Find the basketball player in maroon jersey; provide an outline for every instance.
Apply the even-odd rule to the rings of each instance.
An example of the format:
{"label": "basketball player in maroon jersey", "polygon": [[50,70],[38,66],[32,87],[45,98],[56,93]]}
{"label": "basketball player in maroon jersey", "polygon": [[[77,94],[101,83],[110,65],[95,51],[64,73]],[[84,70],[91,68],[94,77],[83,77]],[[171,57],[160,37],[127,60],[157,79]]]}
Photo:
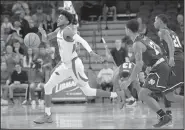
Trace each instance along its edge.
{"label": "basketball player in maroon jersey", "polygon": [[154,42],[146,36],[140,35],[138,31],[139,27],[139,23],[135,20],[131,20],[127,22],[126,27],[126,34],[130,37],[133,42],[133,52],[134,50],[136,64],[128,80],[121,83],[123,89],[127,89],[128,86],[135,80],[137,75],[142,69],[143,63],[147,66],[151,66],[152,68],[146,80],[144,85],[139,94],[139,99],[143,101],[154,111],[155,111],[160,118],[158,123],[153,126],[156,127],[161,127],[171,122],[171,119],[169,115],[165,113],[163,109],[162,109],[157,101],[153,98],[150,95],[155,92],[158,93],[164,93],[168,101],[179,102],[183,104],[183,97],[176,95],[173,94],[173,92],[167,90],[171,90],[174,89],[167,85],[171,70],[171,68],[165,60],[158,49],[158,48]]}
{"label": "basketball player in maroon jersey", "polygon": [[[113,78],[114,76],[113,80],[113,84],[115,88],[116,91],[121,91],[120,84],[120,83],[129,79],[131,72],[132,74],[133,69],[135,66],[136,65],[132,62],[126,62],[122,64],[116,69]],[[137,93],[139,93],[141,88],[139,83],[139,79],[137,78],[130,84],[131,86],[131,87],[136,89]],[[125,100],[121,100],[123,101],[120,101],[120,109],[122,109],[125,103]],[[132,102],[129,102],[125,105],[130,106],[134,106]],[[122,94],[125,94],[124,90]]]}
{"label": "basketball player in maroon jersey", "polygon": [[[170,76],[169,83],[168,85],[173,87],[170,87],[174,89],[170,90],[170,89],[167,91],[172,91],[177,88],[178,88],[182,89],[184,84],[184,65],[183,50],[182,46],[180,42],[179,38],[176,33],[168,28],[168,26],[167,26],[169,21],[166,15],[165,14],[161,14],[157,16],[156,16],[154,24],[155,28],[159,30],[158,35],[160,38],[160,42],[161,40],[164,49],[164,53],[165,51],[166,53],[165,57],[166,56],[170,66],[171,66],[173,71],[176,74],[172,76]],[[167,110],[168,108],[167,113],[170,114],[171,114],[171,110],[169,110],[171,106],[171,102],[167,101],[165,97],[165,106]]]}

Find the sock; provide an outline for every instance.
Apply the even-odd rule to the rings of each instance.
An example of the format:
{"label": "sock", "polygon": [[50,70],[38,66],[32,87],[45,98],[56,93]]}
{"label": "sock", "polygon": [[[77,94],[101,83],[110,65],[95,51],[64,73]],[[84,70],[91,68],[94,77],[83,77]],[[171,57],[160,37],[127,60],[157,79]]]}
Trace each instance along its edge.
{"label": "sock", "polygon": [[111,97],[111,93],[113,92],[104,91],[104,90],[97,89],[96,94],[97,97]]}
{"label": "sock", "polygon": [[45,112],[49,117],[51,114],[51,108],[49,107],[45,107]]}
{"label": "sock", "polygon": [[163,117],[166,113],[161,109],[156,112],[160,117]]}
{"label": "sock", "polygon": [[113,98],[116,98],[118,96],[116,92],[111,92],[111,96],[109,97]]}

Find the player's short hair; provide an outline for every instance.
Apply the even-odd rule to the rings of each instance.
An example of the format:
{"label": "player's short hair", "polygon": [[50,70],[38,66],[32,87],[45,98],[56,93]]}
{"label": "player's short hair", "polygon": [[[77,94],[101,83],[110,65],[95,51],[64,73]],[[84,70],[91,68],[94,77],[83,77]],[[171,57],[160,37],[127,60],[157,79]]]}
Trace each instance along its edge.
{"label": "player's short hair", "polygon": [[74,15],[69,12],[65,10],[60,10],[60,14],[63,15],[68,19],[70,25],[73,21],[74,17]]}
{"label": "player's short hair", "polygon": [[163,14],[159,14],[158,16],[157,14],[157,18],[160,18],[163,22],[164,24],[168,24],[169,23],[169,19],[168,19],[167,15]]}
{"label": "player's short hair", "polygon": [[137,20],[135,19],[131,19],[133,20],[129,20],[126,24],[126,27],[132,31],[134,33],[138,32],[139,28],[139,24]]}

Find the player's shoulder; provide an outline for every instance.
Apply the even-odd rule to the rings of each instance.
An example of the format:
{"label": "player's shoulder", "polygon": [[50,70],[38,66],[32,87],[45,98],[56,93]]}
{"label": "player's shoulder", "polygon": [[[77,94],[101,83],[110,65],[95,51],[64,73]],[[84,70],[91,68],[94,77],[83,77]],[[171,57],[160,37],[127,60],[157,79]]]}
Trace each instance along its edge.
{"label": "player's shoulder", "polygon": [[64,35],[67,36],[72,37],[76,34],[75,33],[71,27],[65,27],[63,30]]}

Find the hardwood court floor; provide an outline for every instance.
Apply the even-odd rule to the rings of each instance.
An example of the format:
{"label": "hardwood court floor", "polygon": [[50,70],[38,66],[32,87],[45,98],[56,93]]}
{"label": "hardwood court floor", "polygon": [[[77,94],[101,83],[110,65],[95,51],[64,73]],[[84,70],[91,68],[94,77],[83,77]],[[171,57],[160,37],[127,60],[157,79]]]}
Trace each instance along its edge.
{"label": "hardwood court floor", "polygon": [[[44,106],[24,106],[20,105],[8,106],[1,106],[1,128],[14,129],[12,128],[20,129],[24,128],[25,129],[62,129],[60,128],[73,129],[71,128],[78,129],[88,128],[97,129],[136,129],[153,129],[151,126],[157,122],[157,117],[155,113],[149,109],[146,105],[141,103],[137,103],[137,106],[130,108],[126,107],[120,111],[117,104],[105,103],[100,103],[88,104],[84,104],[65,104],[53,105],[52,110],[53,114],[52,114],[54,122],[50,124],[34,124],[33,121],[34,119],[43,114]],[[178,104],[172,104],[173,122],[173,126],[166,126],[160,129],[183,129],[183,107]]]}

